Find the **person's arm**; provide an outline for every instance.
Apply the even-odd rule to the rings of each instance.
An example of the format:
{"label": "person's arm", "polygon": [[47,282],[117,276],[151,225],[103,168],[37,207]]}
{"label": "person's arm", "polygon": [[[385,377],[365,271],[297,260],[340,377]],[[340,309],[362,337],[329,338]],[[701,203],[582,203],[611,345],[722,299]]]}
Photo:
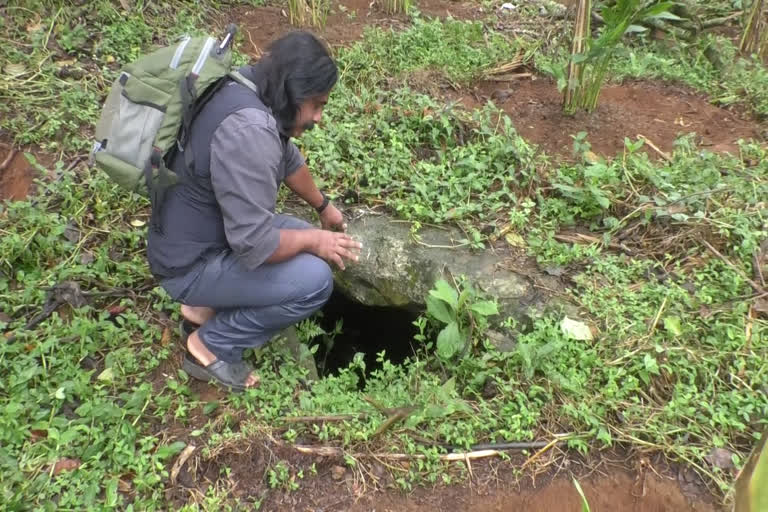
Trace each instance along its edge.
{"label": "person's arm", "polygon": [[[315,209],[319,208],[324,203],[324,197],[316,185],[308,167],[298,151],[293,144],[289,144],[288,150],[292,152],[291,158],[296,162],[297,169],[289,173],[284,180],[289,189]],[[342,213],[330,202],[319,214],[323,229],[339,229],[344,232],[347,227],[344,221]]]}
{"label": "person's arm", "polygon": [[310,252],[343,268],[343,258],[356,259],[351,250],[360,246],[345,235],[318,230],[279,230],[273,226],[273,212],[277,194],[278,181],[277,170],[282,158],[282,148],[276,128],[270,125],[270,120],[263,112],[253,109],[244,109],[228,117],[217,129],[212,139],[210,167],[212,186],[223,217],[225,231],[228,243],[239,259],[248,268],[255,268],[266,262],[273,263],[287,260],[302,252]]}
{"label": "person's arm", "polygon": [[267,261],[273,262],[284,261],[310,248],[312,234],[281,233],[273,224],[273,212],[278,188],[277,171],[282,159],[282,147],[275,127],[270,125],[271,120],[265,113],[255,109],[244,109],[227,117],[215,131],[211,144],[210,172],[213,190],[223,216],[225,232],[229,246],[246,268],[255,268]]}
{"label": "person's arm", "polygon": [[323,203],[323,196],[314,181],[306,164],[302,164],[297,170],[290,174],[285,179],[285,184],[298,196],[311,206],[316,209]]}

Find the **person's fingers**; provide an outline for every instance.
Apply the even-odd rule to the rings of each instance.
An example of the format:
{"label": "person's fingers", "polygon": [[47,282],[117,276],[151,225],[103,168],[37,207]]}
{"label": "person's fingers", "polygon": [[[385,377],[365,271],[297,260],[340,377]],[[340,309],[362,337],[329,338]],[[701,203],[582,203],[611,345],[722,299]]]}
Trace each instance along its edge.
{"label": "person's fingers", "polygon": [[337,243],[342,246],[346,248],[354,248],[361,249],[362,247],[362,243],[358,242],[353,239],[348,235],[344,234],[338,234],[341,235],[337,239]]}
{"label": "person's fingers", "polygon": [[330,258],[341,270],[345,270],[345,266],[344,265],[343,260],[338,253],[332,253],[331,257]]}
{"label": "person's fingers", "polygon": [[343,259],[344,258],[351,261],[358,261],[359,257],[352,252],[348,250],[342,248],[338,248],[337,254],[341,255]]}

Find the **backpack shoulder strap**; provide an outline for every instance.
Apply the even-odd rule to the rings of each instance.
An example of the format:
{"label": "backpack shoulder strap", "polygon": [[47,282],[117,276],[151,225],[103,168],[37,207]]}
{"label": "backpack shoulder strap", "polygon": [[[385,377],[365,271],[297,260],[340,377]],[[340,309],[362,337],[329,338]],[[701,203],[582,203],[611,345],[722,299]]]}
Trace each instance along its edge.
{"label": "backpack shoulder strap", "polygon": [[258,89],[254,83],[243,75],[238,71],[232,71],[227,75],[231,78],[242,85],[246,87],[255,93],[258,93]]}

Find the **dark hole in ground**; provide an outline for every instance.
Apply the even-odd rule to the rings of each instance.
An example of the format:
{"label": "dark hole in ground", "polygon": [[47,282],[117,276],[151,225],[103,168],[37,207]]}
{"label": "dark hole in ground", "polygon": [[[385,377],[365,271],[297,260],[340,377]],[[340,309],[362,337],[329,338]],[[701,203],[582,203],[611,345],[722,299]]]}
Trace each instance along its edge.
{"label": "dark hole in ground", "polygon": [[395,364],[400,364],[415,353],[414,349],[419,349],[414,337],[419,331],[413,323],[419,314],[406,309],[391,307],[374,307],[364,305],[335,290],[329,301],[323,309],[321,317],[316,320],[326,332],[333,333],[338,321],[342,320],[341,333],[334,335],[331,347],[327,343],[328,337],[318,336],[310,344],[320,344],[315,356],[320,375],[331,375],[348,366],[353,360],[356,353],[363,353],[367,374],[382,366],[377,360],[377,354],[385,350],[385,358]]}

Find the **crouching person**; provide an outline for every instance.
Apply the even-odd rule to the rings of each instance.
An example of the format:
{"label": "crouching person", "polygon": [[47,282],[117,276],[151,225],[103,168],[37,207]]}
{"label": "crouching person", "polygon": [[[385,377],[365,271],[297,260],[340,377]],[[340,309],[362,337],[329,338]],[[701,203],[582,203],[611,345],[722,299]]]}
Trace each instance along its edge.
{"label": "crouching person", "polygon": [[[346,234],[341,212],[319,191],[301,154],[291,140],[318,124],[328,97],[337,80],[339,70],[324,46],[310,33],[296,31],[274,42],[265,56],[254,65],[242,68],[239,72],[256,86],[254,90],[233,79],[221,87],[201,109],[191,124],[185,151],[176,153],[169,165],[180,178],[177,184],[169,187],[150,227],[147,252],[151,270],[171,297],[182,304],[182,315],[193,327],[187,339],[183,368],[190,376],[241,390],[258,384],[258,377],[243,357],[244,349],[260,347],[280,331],[314,314],[329,300],[333,285],[330,263],[344,269],[344,262],[357,260],[361,245]],[[319,212],[322,230],[295,217],[274,214],[278,190],[282,183]]]}

